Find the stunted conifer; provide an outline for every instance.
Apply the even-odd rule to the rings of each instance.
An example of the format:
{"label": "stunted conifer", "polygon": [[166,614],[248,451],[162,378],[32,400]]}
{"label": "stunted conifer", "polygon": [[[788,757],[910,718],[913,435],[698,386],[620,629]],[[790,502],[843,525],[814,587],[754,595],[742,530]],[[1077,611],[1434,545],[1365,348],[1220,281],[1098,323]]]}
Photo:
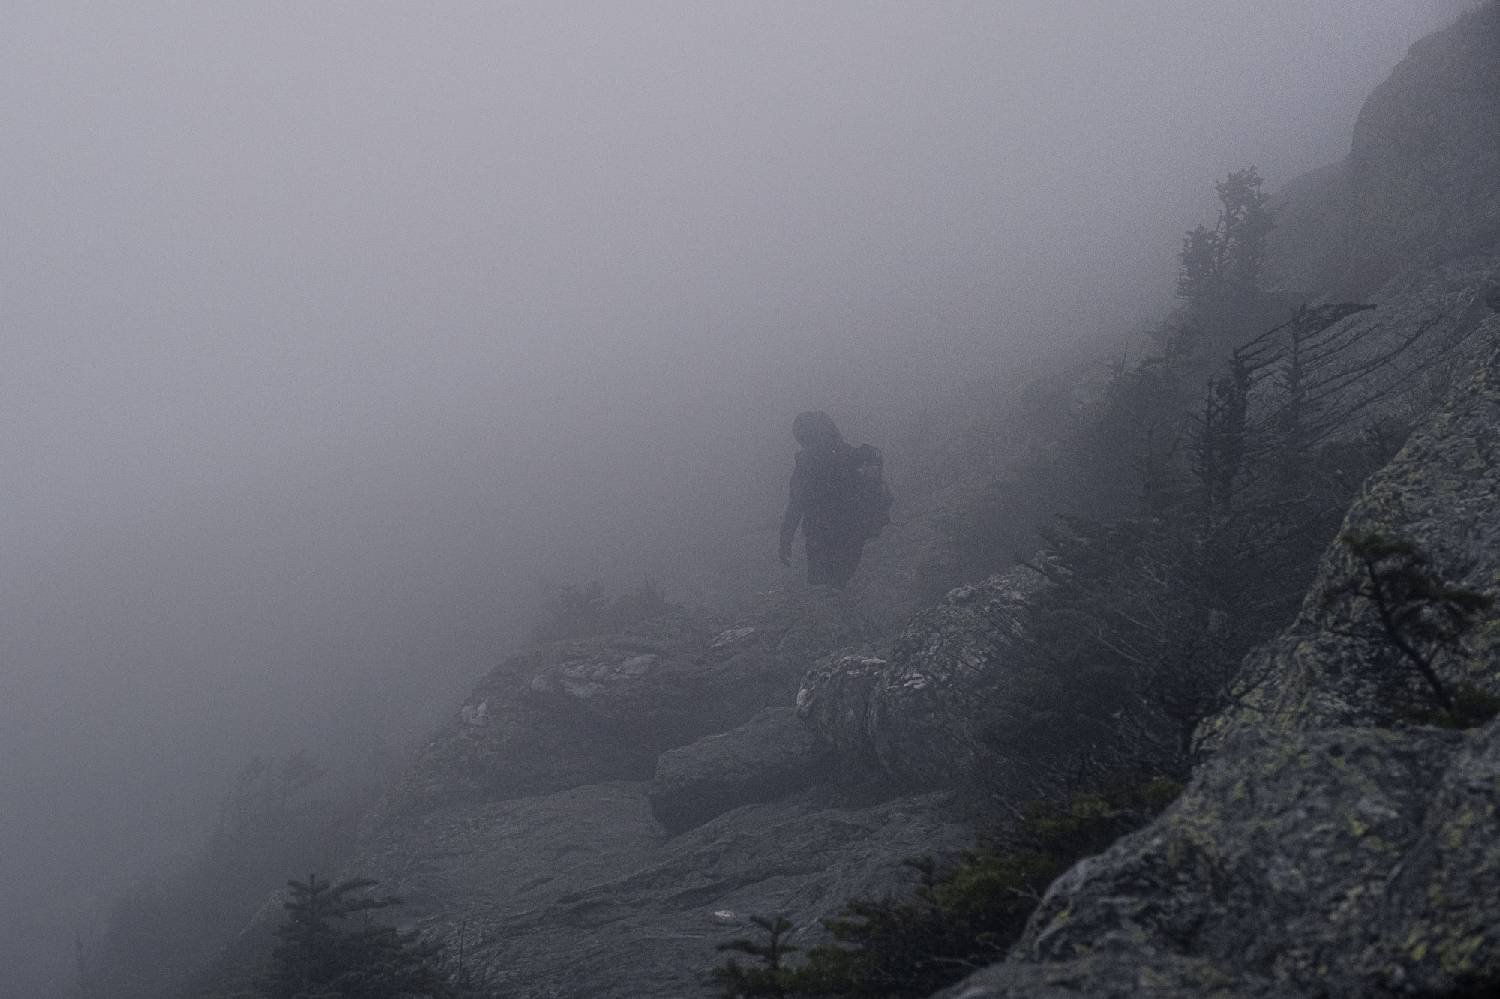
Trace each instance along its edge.
{"label": "stunted conifer", "polygon": [[458,999],[459,995],[442,964],[442,946],[370,917],[373,912],[401,904],[396,896],[369,894],[379,882],[359,877],[334,884],[312,875],[305,881],[288,881],[289,897],[283,906],[288,915],[275,932],[280,941],[273,953],[269,970],[258,983],[259,994],[267,999]]}

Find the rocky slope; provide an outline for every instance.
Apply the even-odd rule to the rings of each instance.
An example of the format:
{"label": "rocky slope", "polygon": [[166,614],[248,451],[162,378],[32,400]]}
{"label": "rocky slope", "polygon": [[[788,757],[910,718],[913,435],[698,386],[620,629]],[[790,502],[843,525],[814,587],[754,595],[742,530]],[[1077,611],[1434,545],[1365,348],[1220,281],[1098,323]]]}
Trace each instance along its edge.
{"label": "rocky slope", "polygon": [[[1047,729],[1076,733],[1089,719],[1061,717],[1046,674],[1011,654],[1036,574],[1021,570],[954,591],[891,637],[845,596],[782,592],[730,620],[671,615],[621,635],[545,646],[508,661],[482,682],[370,823],[352,869],[377,878],[408,899],[406,917],[455,943],[520,996],[673,996],[701,994],[715,945],[741,932],[749,914],[784,912],[809,934],[849,898],[905,890],[911,856],[957,854],[975,834],[955,805],[981,775],[986,789],[1025,796],[1048,752]],[[1482,915],[1500,905],[1480,890],[1500,859],[1481,835],[1500,800],[1500,726],[1474,733],[1379,729],[1353,653],[1340,645],[1317,592],[1350,571],[1347,552],[1332,547],[1298,622],[1259,654],[1267,682],[1220,724],[1222,749],[1163,820],[1076,869],[1053,888],[1014,960],[973,979],[959,995],[1124,995],[1155,982],[1169,995],[1366,995],[1411,981],[1434,989],[1474,969],[1473,948],[1489,943]],[[1428,549],[1440,570],[1475,587],[1500,583],[1500,536],[1494,532],[1493,496],[1500,493],[1500,354],[1468,377],[1351,509],[1348,527],[1378,526]],[[1388,289],[1380,297],[1397,330],[1439,309],[1458,317],[1449,346],[1472,354],[1500,343],[1500,318],[1475,307],[1497,262],[1473,260]],[[1444,881],[1463,869],[1479,872],[1473,898]],[[1490,674],[1497,671],[1491,627],[1478,647]]]}
{"label": "rocky slope", "polygon": [[[944,993],[961,999],[1135,996],[1334,997],[1494,995],[1500,983],[1500,720],[1466,731],[1427,727],[1392,707],[1391,670],[1401,664],[1350,637],[1379,630],[1378,612],[1368,600],[1325,600],[1362,570],[1347,545],[1331,544],[1296,621],[1246,662],[1244,676],[1253,686],[1213,727],[1215,751],[1174,805],[1154,823],[1075,867],[1052,886],[1010,958]],[[1495,497],[1500,494],[1500,249],[1497,245],[1500,193],[1500,5],[1491,3],[1418,46],[1366,106],[1349,160],[1295,184],[1282,200],[1279,267],[1287,286],[1365,292],[1394,274],[1374,296],[1402,326],[1437,301],[1469,332],[1451,342],[1449,390],[1392,462],[1367,483],[1345,519],[1346,532],[1373,532],[1417,546],[1438,578],[1477,591],[1500,593],[1500,550]],[[1500,692],[1500,615],[1493,604],[1475,624],[1465,655],[1445,660],[1446,680]]]}
{"label": "rocky slope", "polygon": [[[1330,545],[1295,622],[1246,661],[1247,695],[1212,724],[1214,752],[1173,806],[1155,823],[1078,865],[1052,886],[1010,958],[944,993],[957,999],[1165,996],[1275,997],[1478,996],[1500,989],[1500,720],[1464,732],[1423,726],[1392,706],[1390,670],[1401,665],[1349,637],[1380,631],[1370,601],[1324,599],[1362,571],[1349,547]],[[1447,390],[1394,460],[1366,484],[1343,523],[1346,532],[1372,532],[1415,545],[1440,579],[1477,591],[1500,594],[1500,548],[1495,496],[1500,496],[1500,263],[1495,224],[1500,197],[1500,101],[1500,4],[1491,4],[1418,47],[1365,107],[1351,160],[1294,186],[1282,203],[1293,216],[1278,240],[1304,252],[1280,257],[1284,276],[1338,293],[1370,287],[1377,277],[1400,271],[1370,296],[1393,327],[1409,329],[1425,314],[1446,314],[1456,324],[1440,359],[1450,373],[1430,385]],[[1500,615],[1493,605],[1475,625],[1465,655],[1445,662],[1447,682],[1500,692]],[[1324,226],[1325,243],[1297,227]],[[1317,206],[1317,214],[1297,216],[1298,205]]]}
{"label": "rocky slope", "polygon": [[[1220,748],[1175,805],[1154,824],[1079,865],[1053,885],[1010,960],[951,990],[954,997],[1171,996],[1357,997],[1448,994],[1500,984],[1500,720],[1466,732],[1402,723],[1373,694],[1391,664],[1374,661],[1346,637],[1356,617],[1376,614],[1371,604],[1329,608],[1318,596],[1357,569],[1341,544],[1325,555],[1318,581],[1295,624],[1252,659],[1265,667],[1263,685],[1221,721]],[[1375,530],[1414,541],[1428,552],[1439,575],[1487,590],[1500,590],[1500,534],[1496,533],[1495,500],[1500,488],[1500,315],[1481,331],[1494,353],[1363,492],[1345,522],[1348,530]],[[1452,666],[1452,676],[1500,692],[1500,613],[1492,608],[1476,629],[1470,659]]]}
{"label": "rocky slope", "polygon": [[772,595],[743,617],[716,622],[686,614],[649,621],[620,635],[543,646],[506,662],[480,684],[449,725],[429,742],[405,780],[370,821],[351,867],[406,898],[403,917],[464,948],[467,964],[491,969],[511,996],[675,996],[700,994],[717,945],[742,930],[750,914],[782,913],[809,928],[853,897],[903,890],[912,877],[906,858],[954,855],[973,835],[940,792],[897,789],[875,776],[841,767],[796,716],[793,707],[805,667],[827,649],[858,645],[879,633],[855,603],[837,594]]}
{"label": "rocky slope", "polygon": [[[740,934],[749,914],[785,913],[798,925],[801,944],[850,898],[905,890],[911,856],[953,856],[973,841],[963,796],[977,784],[1006,796],[1030,793],[1053,730],[1075,733],[1090,723],[1050,696],[1048,674],[1013,655],[1036,576],[1023,570],[962,587],[915,614],[940,510],[929,508],[871,551],[861,592],[843,596],[732,582],[734,612],[668,615],[615,636],[546,645],[507,661],[481,682],[368,822],[349,867],[408,899],[402,918],[462,947],[467,964],[491,969],[511,996],[665,997],[703,994],[715,944]],[[1438,992],[1499,969],[1492,915],[1500,910],[1500,723],[1468,733],[1388,725],[1363,662],[1340,639],[1319,594],[1351,571],[1346,550],[1333,547],[1296,623],[1255,656],[1250,673],[1264,682],[1217,726],[1218,752],[1160,821],[1077,867],[1053,886],[1012,959],[953,989],[952,996],[1348,996]],[[1492,312],[1500,280],[1500,5],[1495,3],[1418,47],[1365,107],[1348,161],[1291,186],[1283,198],[1274,264],[1285,289],[1368,297],[1394,340],[1440,316],[1433,355],[1384,371],[1383,405],[1418,411],[1447,400],[1362,495],[1347,523],[1407,537],[1430,553],[1440,571],[1477,589],[1500,585],[1500,543],[1493,497],[1500,493],[1500,320]],[[1477,643],[1473,679],[1496,680],[1499,625],[1487,621]],[[778,582],[769,544],[753,538],[743,578]]]}

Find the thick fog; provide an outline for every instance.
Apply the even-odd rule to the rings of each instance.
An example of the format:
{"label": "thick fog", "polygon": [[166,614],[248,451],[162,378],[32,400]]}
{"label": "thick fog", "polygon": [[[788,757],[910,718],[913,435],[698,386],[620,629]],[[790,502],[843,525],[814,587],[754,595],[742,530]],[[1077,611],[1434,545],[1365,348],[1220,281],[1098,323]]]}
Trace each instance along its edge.
{"label": "thick fog", "polygon": [[828,408],[857,437],[873,439],[956,377],[1032,365],[1123,329],[1168,301],[1179,235],[1209,213],[1214,179],[1254,163],[1272,186],[1342,155],[1360,100],[1451,3],[1270,0],[1256,4],[1178,2],[405,4],[82,4],[14,2],[0,6],[0,483],[0,959],[0,995],[37,996],[102,898],[201,837],[215,797],[248,754],[303,748],[348,766],[401,745],[522,636],[540,582],[665,577],[682,554],[770,524],[793,448],[787,429],[799,408]]}

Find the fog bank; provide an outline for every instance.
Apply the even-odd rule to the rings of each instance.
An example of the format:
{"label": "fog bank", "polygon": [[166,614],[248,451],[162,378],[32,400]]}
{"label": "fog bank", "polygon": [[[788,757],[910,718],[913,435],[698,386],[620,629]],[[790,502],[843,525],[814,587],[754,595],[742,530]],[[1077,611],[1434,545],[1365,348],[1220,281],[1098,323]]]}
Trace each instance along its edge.
{"label": "fog bank", "polygon": [[0,16],[0,222],[0,468],[0,847],[8,995],[33,996],[65,967],[92,900],[194,842],[223,783],[247,754],[299,748],[351,764],[403,741],[522,635],[539,580],[634,579],[671,572],[674,546],[764,527],[791,456],[791,414],[818,406],[871,438],[959,378],[1033,364],[1125,327],[1168,301],[1179,236],[1211,210],[1213,180],[1253,162],[1272,186],[1343,154],[1360,100],[1452,3],[1267,2],[1255,5],[1033,1],[984,4],[253,5],[13,3]]}

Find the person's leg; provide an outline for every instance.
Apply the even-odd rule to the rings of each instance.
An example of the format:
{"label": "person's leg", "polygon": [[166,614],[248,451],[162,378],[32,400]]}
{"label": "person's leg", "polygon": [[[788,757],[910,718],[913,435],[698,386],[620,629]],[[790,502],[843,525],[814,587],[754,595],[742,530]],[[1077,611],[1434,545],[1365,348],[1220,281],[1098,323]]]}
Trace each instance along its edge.
{"label": "person's leg", "polygon": [[834,550],[826,538],[819,532],[805,534],[805,545],[808,565],[807,580],[810,585],[830,585],[833,581],[833,568],[836,558]]}
{"label": "person's leg", "polygon": [[825,565],[825,582],[839,588],[845,587],[856,571],[862,554],[862,544],[857,543],[851,544],[847,544],[832,549]]}

